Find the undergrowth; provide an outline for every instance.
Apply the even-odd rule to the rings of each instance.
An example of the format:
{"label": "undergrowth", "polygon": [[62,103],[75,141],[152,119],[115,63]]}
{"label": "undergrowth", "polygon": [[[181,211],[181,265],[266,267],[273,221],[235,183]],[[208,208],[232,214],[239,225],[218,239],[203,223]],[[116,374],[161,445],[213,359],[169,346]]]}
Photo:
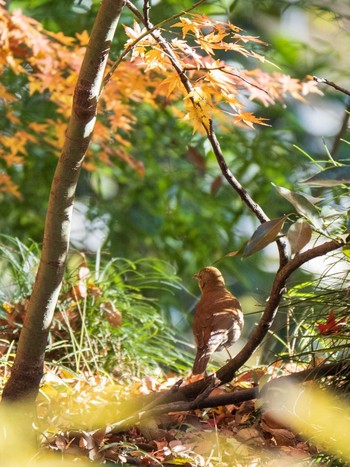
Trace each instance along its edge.
{"label": "undergrowth", "polygon": [[[179,337],[162,315],[162,311],[156,297],[162,294],[174,293],[182,287],[171,266],[164,262],[154,258],[141,259],[133,262],[123,258],[107,258],[102,260],[99,256],[88,262],[83,254],[76,252],[71,252],[67,270],[62,287],[49,337],[46,359],[48,365],[66,367],[77,372],[83,371],[93,373],[100,371],[105,371],[119,378],[132,375],[139,377],[148,374],[159,374],[163,372],[180,372],[189,370],[192,357],[189,344]],[[0,263],[2,274],[0,281],[0,348],[4,365],[10,364],[15,353],[16,345],[27,307],[39,260],[39,246],[32,241],[26,246],[18,240],[4,237],[0,249]]]}

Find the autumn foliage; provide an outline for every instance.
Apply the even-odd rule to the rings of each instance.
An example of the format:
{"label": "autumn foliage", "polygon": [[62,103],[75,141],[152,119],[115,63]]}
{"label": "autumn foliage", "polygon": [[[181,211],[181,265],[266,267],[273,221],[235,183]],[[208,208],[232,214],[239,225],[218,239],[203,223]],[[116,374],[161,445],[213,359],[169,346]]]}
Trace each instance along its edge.
{"label": "autumn foliage", "polygon": [[[213,20],[204,15],[191,14],[174,20],[170,30],[171,38],[169,45],[180,66],[192,85],[193,91],[188,94],[181,81],[181,77],[169,58],[152,36],[135,21],[133,27],[123,26],[126,34],[125,48],[116,62],[109,62],[109,68],[99,102],[98,119],[94,133],[93,144],[84,168],[92,170],[97,164],[113,164],[115,160],[123,161],[142,175],[144,168],[142,162],[131,155],[128,136],[136,123],[133,107],[141,104],[166,107],[192,127],[193,131],[203,131],[203,123],[215,117],[221,126],[244,125],[252,128],[254,124],[268,124],[265,119],[254,116],[247,105],[247,99],[258,101],[264,105],[270,105],[289,96],[302,100],[310,92],[318,92],[313,81],[302,82],[275,71],[268,73],[260,68],[247,70],[238,68],[233,61],[238,53],[254,62],[266,62],[261,50],[266,46],[259,38],[247,35],[239,28],[231,24]],[[11,13],[0,5],[1,82],[0,87],[1,109],[4,116],[0,129],[2,134],[0,146],[0,191],[16,197],[22,196],[11,176],[13,167],[19,170],[30,156],[32,147],[40,147],[45,153],[45,157],[58,155],[63,143],[67,122],[71,111],[72,97],[82,59],[89,38],[86,30],[71,37],[45,30],[40,23],[17,10]],[[24,96],[37,97],[52,104],[55,110],[49,118],[37,117],[28,118],[22,101]],[[14,88],[10,79],[15,74],[21,84],[20,88]]]}

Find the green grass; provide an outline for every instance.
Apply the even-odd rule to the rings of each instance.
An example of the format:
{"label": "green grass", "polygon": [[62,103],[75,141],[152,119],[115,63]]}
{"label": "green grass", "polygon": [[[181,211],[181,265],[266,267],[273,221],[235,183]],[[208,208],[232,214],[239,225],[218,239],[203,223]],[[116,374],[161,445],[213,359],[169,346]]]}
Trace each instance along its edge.
{"label": "green grass", "polygon": [[[72,252],[70,258],[56,310],[47,348],[46,360],[49,365],[66,367],[76,372],[94,372],[103,371],[114,374],[118,378],[133,375],[141,377],[146,374],[160,374],[164,372],[181,372],[189,370],[193,356],[189,344],[181,339],[163,316],[159,298],[165,295],[181,290],[182,286],[173,269],[169,264],[154,258],[145,258],[134,262],[121,258],[94,258],[88,261],[82,253]],[[3,271],[0,286],[0,313],[1,323],[0,330],[4,339],[6,362],[10,362],[13,356],[25,312],[25,306],[30,294],[39,260],[39,246],[32,242],[25,245],[18,240],[4,237],[0,249],[0,265]],[[119,326],[117,321],[121,317],[122,322]]]}

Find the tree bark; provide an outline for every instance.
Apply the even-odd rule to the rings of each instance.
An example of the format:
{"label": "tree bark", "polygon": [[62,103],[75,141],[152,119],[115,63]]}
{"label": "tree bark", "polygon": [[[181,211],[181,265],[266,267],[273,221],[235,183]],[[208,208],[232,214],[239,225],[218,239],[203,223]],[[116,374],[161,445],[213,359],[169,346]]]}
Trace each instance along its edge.
{"label": "tree bark", "polygon": [[45,353],[49,331],[62,282],[69,244],[71,220],[75,193],[81,167],[92,136],[96,118],[97,103],[110,48],[115,31],[125,0],[102,0],[93,28],[83,61],[74,93],[72,111],[62,152],[52,182],[46,219],[40,263],[19,341],[18,348],[11,374],[3,393],[3,401],[17,401],[25,397],[34,400],[38,393],[40,381],[43,375]]}

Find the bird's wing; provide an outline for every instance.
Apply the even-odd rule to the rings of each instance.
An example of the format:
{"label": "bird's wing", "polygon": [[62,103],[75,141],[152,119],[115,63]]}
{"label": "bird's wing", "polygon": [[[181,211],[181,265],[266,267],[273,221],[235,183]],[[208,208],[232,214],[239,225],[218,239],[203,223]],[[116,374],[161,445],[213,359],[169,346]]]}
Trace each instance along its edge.
{"label": "bird's wing", "polygon": [[243,325],[243,315],[239,301],[229,292],[217,297],[212,306],[212,318],[210,322],[210,329],[208,332],[208,348],[210,352],[214,352],[220,347],[234,342],[239,338]]}

